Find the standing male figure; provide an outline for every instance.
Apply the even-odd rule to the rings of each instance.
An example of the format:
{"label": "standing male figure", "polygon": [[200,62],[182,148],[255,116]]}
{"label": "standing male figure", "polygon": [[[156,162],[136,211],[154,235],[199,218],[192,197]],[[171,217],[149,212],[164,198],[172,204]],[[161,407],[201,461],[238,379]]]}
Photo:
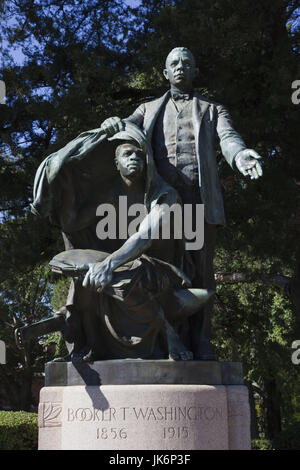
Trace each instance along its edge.
{"label": "standing male figure", "polygon": [[[140,105],[132,115],[125,119],[136,124],[144,131],[152,145],[157,169],[163,178],[179,192],[183,204],[192,204],[195,210],[197,204],[204,204],[205,221],[204,234],[204,247],[200,250],[190,252],[196,267],[195,277],[192,281],[194,287],[215,288],[213,261],[217,225],[225,225],[225,219],[221,188],[218,176],[214,141],[219,140],[222,154],[230,165],[237,168],[243,175],[256,179],[263,174],[258,161],[261,157],[253,149],[247,149],[241,137],[233,128],[229,113],[223,106],[204,97],[193,90],[193,81],[197,72],[193,55],[187,48],[177,47],[168,54],[163,74],[170,84],[170,90],[158,99]],[[187,346],[193,351],[195,359],[212,360],[216,359],[210,348],[210,323],[213,299],[206,305],[204,314],[196,314],[190,318],[189,336],[186,338]],[[114,117],[106,120],[101,126],[109,137],[122,129],[124,124],[120,118]]]}

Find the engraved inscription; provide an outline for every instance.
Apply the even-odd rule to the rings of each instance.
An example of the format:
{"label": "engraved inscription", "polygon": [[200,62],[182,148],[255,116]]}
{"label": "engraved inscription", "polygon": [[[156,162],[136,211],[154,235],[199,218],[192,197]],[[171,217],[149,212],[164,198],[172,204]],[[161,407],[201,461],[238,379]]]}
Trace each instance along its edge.
{"label": "engraved inscription", "polygon": [[112,407],[105,410],[103,410],[92,408],[80,408],[76,409],[68,408],[67,413],[67,421],[78,421],[80,422],[85,421],[89,422],[106,421],[110,422],[116,420],[116,409]]}
{"label": "engraved inscription", "polygon": [[217,418],[222,418],[222,409],[210,407],[200,406],[169,407],[160,407],[154,408],[150,407],[144,408],[137,408],[133,407],[134,415],[138,421],[140,419],[149,421],[152,420],[158,421],[162,420],[167,421],[178,421],[182,420],[195,421],[211,421]]}
{"label": "engraved inscription", "polygon": [[223,416],[223,412],[222,408],[203,406],[192,406],[174,407],[170,406],[148,407],[122,407],[118,408],[110,407],[104,410],[86,407],[87,408],[67,408],[67,421],[72,422],[104,422],[125,421],[129,419],[136,421],[191,421],[201,421],[204,423],[208,423],[214,420],[221,420]]}
{"label": "engraved inscription", "polygon": [[97,428],[97,439],[103,439],[105,440],[110,438],[111,439],[126,439],[127,437],[127,432],[125,428],[117,429],[119,428]]}
{"label": "engraved inscription", "polygon": [[173,438],[180,439],[187,439],[189,436],[189,428],[187,427],[164,427],[163,430],[163,438],[166,439],[175,439]]}
{"label": "engraved inscription", "polygon": [[80,424],[93,427],[93,433],[94,437],[98,442],[102,442],[104,446],[109,445],[115,445],[114,443],[131,440],[137,433],[140,425],[141,432],[145,432],[148,423],[155,424],[157,436],[165,443],[178,440],[187,441],[202,428],[206,429],[214,423],[213,426],[223,423],[224,411],[222,407],[208,406],[204,404],[198,404],[191,403],[184,406],[141,406],[109,407],[105,409],[99,409],[87,406],[83,406],[78,408],[68,407],[64,409],[64,420],[71,425]]}

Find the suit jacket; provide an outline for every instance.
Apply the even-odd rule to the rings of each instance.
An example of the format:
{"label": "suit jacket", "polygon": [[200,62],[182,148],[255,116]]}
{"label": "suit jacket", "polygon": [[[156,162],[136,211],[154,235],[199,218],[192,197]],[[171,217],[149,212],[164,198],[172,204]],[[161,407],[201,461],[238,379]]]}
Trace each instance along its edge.
{"label": "suit jacket", "polygon": [[[199,171],[199,183],[201,198],[204,204],[205,218],[206,222],[210,224],[225,224],[225,218],[222,194],[217,168],[215,148],[215,142],[218,138],[223,156],[232,167],[234,159],[238,152],[246,148],[246,146],[241,137],[233,128],[230,116],[225,107],[206,98],[194,91],[193,98],[193,123],[194,127],[197,156]],[[150,142],[157,117],[170,96],[170,90],[161,97],[146,103],[141,104],[132,115],[125,119],[138,125],[146,134]]]}

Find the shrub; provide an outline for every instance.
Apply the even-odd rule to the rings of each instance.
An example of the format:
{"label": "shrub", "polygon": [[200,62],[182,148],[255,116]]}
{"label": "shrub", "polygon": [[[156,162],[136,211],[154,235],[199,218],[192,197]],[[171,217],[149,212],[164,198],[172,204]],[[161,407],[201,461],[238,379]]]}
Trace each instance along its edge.
{"label": "shrub", "polygon": [[270,441],[265,439],[256,439],[251,441],[251,449],[254,450],[274,450]]}
{"label": "shrub", "polygon": [[37,414],[26,412],[0,411],[0,450],[36,450],[38,446],[38,419]]}
{"label": "shrub", "polygon": [[300,422],[296,422],[288,427],[286,430],[282,431],[276,435],[273,441],[273,447],[277,450],[300,450]]}

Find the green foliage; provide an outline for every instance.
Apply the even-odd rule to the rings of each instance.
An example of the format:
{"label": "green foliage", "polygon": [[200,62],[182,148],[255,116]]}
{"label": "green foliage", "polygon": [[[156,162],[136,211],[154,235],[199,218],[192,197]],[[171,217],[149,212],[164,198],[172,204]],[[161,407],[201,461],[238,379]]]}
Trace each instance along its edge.
{"label": "green foliage", "polygon": [[251,449],[254,450],[273,450],[271,442],[269,440],[257,439],[253,439],[251,442]]}
{"label": "green foliage", "polygon": [[55,345],[55,349],[54,354],[50,351],[49,357],[44,357],[44,362],[47,362],[54,359],[54,358],[63,357],[67,355],[68,353],[65,343],[60,332],[56,332],[49,335],[48,336],[43,343],[44,350],[48,350],[47,346]]}
{"label": "green foliage", "polygon": [[36,450],[38,445],[38,419],[37,414],[22,412],[14,412],[0,411],[0,450]]}
{"label": "green foliage", "polygon": [[276,435],[272,443],[274,449],[279,450],[300,450],[300,422],[297,422],[289,426],[289,427],[285,430]]}
{"label": "green foliage", "polygon": [[[65,305],[69,289],[70,283],[70,279],[64,277],[57,280],[53,286],[51,302],[54,312],[59,310],[63,306]],[[68,353],[65,343],[60,332],[56,332],[49,335],[43,343],[43,347],[47,349],[47,345],[55,344],[55,352],[53,356],[46,358],[49,360],[54,360],[52,358],[65,357]]]}
{"label": "green foliage", "polygon": [[68,278],[61,278],[57,280],[56,280],[55,284],[54,284],[52,293],[51,304],[54,310],[54,311],[58,311],[61,307],[65,305],[66,299],[68,294],[70,283],[70,279]]}
{"label": "green foliage", "polygon": [[31,388],[34,372],[43,372],[43,364],[37,359],[43,355],[43,350],[37,339],[28,343],[25,349],[21,351],[17,348],[14,337],[14,329],[18,327],[32,323],[51,316],[52,311],[50,307],[51,285],[49,281],[49,271],[44,264],[30,265],[24,265],[20,255],[20,259],[13,260],[6,265],[6,273],[0,270],[2,278],[0,296],[0,337],[6,343],[7,357],[7,364],[0,366],[0,381],[6,392],[11,407],[16,410],[29,410],[32,403]]}
{"label": "green foliage", "polygon": [[[272,286],[268,286],[261,282],[251,282],[251,283],[228,285],[220,285],[217,290],[216,306],[213,321],[214,343],[220,360],[237,360],[243,363],[245,381],[253,386],[253,392],[257,403],[256,418],[261,437],[273,437],[273,432],[280,430],[278,421],[284,426],[289,424],[300,411],[299,393],[300,381],[299,372],[291,361],[291,345],[295,338],[300,337],[299,322],[292,309],[289,300]],[[276,414],[276,424],[273,420]]]}

